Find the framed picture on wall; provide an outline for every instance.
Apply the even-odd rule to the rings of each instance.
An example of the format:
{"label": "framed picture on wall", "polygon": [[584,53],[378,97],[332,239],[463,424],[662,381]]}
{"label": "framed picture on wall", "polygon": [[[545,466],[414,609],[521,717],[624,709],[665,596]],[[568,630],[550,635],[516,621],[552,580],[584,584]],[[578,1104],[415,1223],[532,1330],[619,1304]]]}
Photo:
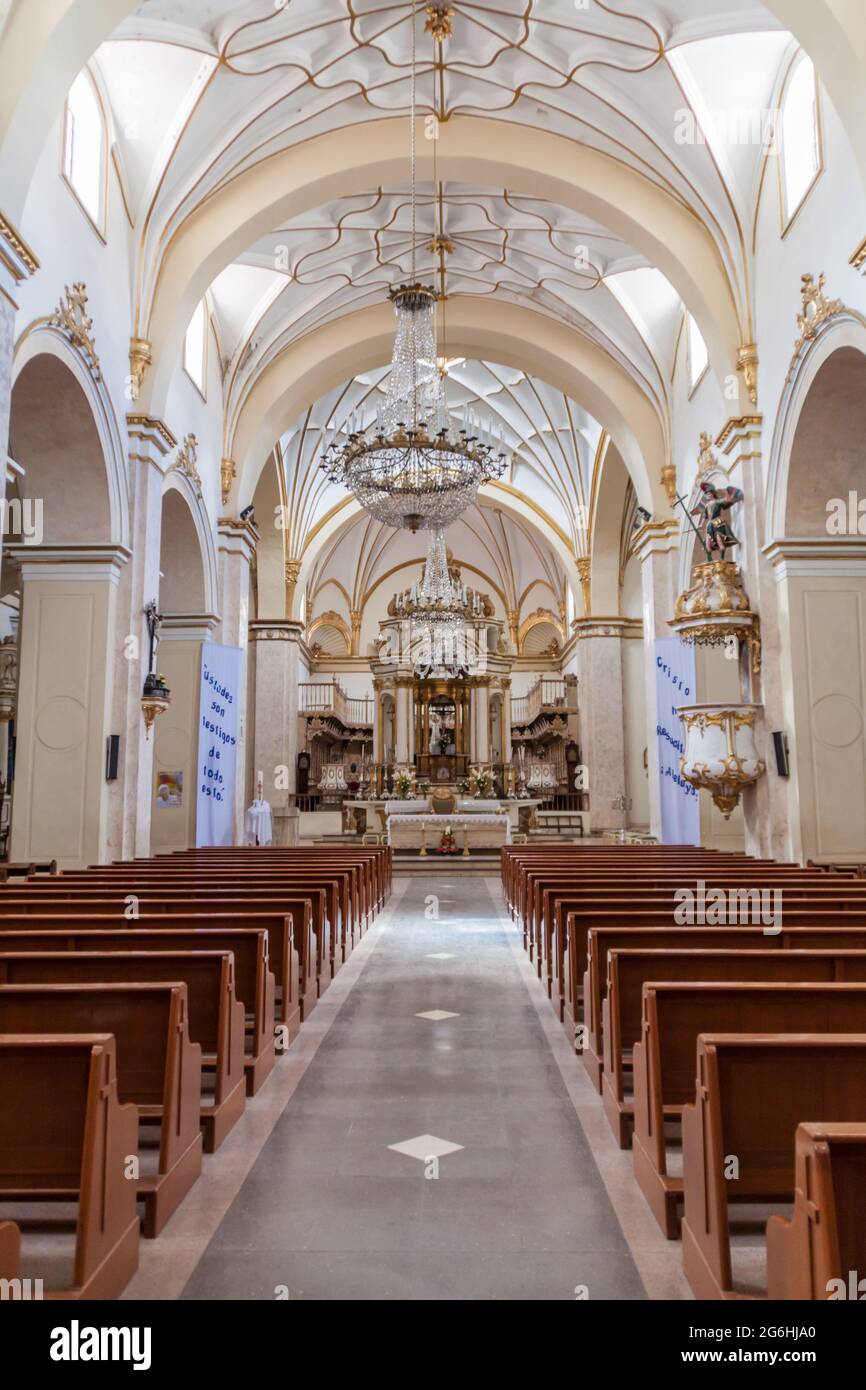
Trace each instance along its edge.
{"label": "framed picture on wall", "polygon": [[157,777],[156,800],[156,809],[177,808],[182,807],[183,797],[183,771],[159,773]]}

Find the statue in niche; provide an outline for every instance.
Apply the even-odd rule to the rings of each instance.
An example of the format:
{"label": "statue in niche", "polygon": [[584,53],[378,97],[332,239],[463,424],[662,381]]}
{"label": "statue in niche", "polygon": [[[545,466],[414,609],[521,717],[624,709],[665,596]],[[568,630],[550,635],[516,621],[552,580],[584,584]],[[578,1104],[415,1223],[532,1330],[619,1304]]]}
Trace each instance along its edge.
{"label": "statue in niche", "polygon": [[703,480],[700,484],[701,499],[691,513],[701,518],[699,525],[704,530],[703,541],[709,559],[718,558],[724,560],[726,550],[740,544],[725,515],[732,507],[743,500],[744,494],[740,489],[730,486],[722,489],[714,487],[709,481]]}

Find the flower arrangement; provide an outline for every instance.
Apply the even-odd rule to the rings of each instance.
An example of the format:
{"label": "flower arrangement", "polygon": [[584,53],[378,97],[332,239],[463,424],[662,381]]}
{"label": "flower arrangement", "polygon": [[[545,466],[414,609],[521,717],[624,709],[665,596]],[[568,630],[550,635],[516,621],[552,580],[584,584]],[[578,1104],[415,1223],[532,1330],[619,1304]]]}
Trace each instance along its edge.
{"label": "flower arrangement", "polygon": [[470,772],[470,788],[475,799],[487,799],[490,795],[492,788],[492,778],[490,772],[483,768],[473,768]]}
{"label": "flower arrangement", "polygon": [[462,796],[467,796],[470,790],[470,781],[466,778],[462,778],[457,783],[458,790]]}
{"label": "flower arrangement", "polygon": [[402,769],[396,775],[394,779],[394,791],[398,800],[407,800],[412,797],[414,788],[414,777],[412,773],[406,769]]}
{"label": "flower arrangement", "polygon": [[446,826],[441,836],[437,852],[444,855],[458,853],[458,850],[453,832],[450,826]]}

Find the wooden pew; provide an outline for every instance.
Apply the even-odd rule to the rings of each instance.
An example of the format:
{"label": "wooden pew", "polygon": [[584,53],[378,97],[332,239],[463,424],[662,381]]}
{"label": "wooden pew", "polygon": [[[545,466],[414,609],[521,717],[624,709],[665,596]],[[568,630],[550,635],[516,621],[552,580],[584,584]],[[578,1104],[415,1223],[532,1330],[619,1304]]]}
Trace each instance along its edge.
{"label": "wooden pew", "polygon": [[750,920],[742,924],[761,925],[762,889],[770,895],[767,903],[771,916],[777,889],[782,907],[796,907],[806,902],[851,912],[866,911],[866,886],[845,881],[835,885],[826,876],[820,879],[779,869],[756,876],[750,871],[733,873],[723,870],[711,875],[705,869],[699,881],[676,876],[666,885],[617,885],[605,889],[585,884],[561,884],[544,889],[542,908],[529,935],[529,948],[540,978],[546,980],[549,996],[555,1000],[560,992],[555,984],[562,976],[567,918],[570,913],[580,914],[649,911],[668,915],[671,925],[678,925],[675,915],[680,904],[677,894],[685,890],[693,892],[702,884],[708,894],[720,890],[726,895],[728,907]]}
{"label": "wooden pew", "polygon": [[[144,1207],[143,1234],[149,1238],[157,1235],[200,1175],[202,1166],[202,1138],[198,1120],[201,1079],[201,1050],[189,1037],[186,989],[181,983],[127,982],[122,984],[22,981],[28,974],[42,975],[38,957],[30,957],[21,971],[4,969],[0,993],[0,1034],[78,1033],[86,1024],[115,1037],[118,1093],[121,1102],[136,1105],[142,1128],[157,1129],[159,1145],[155,1172],[149,1172],[150,1151],[138,1135],[127,1157],[138,1155],[141,1175],[131,1184]],[[64,960],[75,964],[80,958],[66,955]],[[11,973],[16,983],[5,983]]]}
{"label": "wooden pew", "polygon": [[608,984],[603,1006],[604,1067],[602,1096],[609,1122],[621,1148],[630,1147],[635,1109],[630,1095],[631,1051],[641,1036],[643,987],[656,982],[677,983],[729,982],[734,983],[866,983],[866,949],[857,951],[723,950],[663,950],[615,949],[608,956]]}
{"label": "wooden pew", "polygon": [[[326,912],[332,936],[331,961],[335,972],[345,956],[352,928],[350,877],[347,872],[316,870],[280,871],[276,873],[254,873],[239,875],[236,871],[208,870],[204,868],[151,868],[137,863],[132,874],[123,865],[113,869],[97,869],[67,872],[60,877],[59,887],[66,890],[96,887],[121,889],[126,893],[135,893],[140,889],[155,888],[161,894],[178,889],[207,890],[208,897],[221,897],[233,891],[242,894],[270,889],[270,897],[304,897],[312,889],[324,889],[327,905]],[[44,880],[31,880],[26,885],[27,894],[49,891],[52,886]]]}
{"label": "wooden pew", "polygon": [[[70,952],[126,953],[231,952],[234,959],[235,992],[247,1016],[245,1064],[247,1096],[256,1094],[273,1068],[275,1060],[274,978],[269,968],[267,931],[261,930],[198,927],[185,930],[166,928],[157,930],[127,929],[108,930],[92,927],[86,918],[79,922],[65,919],[63,928],[55,930],[0,931],[0,959],[4,954]],[[26,919],[38,923],[40,918]],[[287,1033],[286,1042],[293,1036]]]}
{"label": "wooden pew", "polygon": [[[579,1014],[579,1000],[588,964],[589,932],[597,928],[626,930],[643,928],[677,930],[666,911],[646,911],[569,913],[566,955],[563,968],[564,997],[562,1003],[562,1015],[567,1027]],[[816,906],[805,899],[784,909],[782,932],[799,928],[833,931],[841,930],[841,925],[860,930],[866,929],[866,906],[841,913],[823,901]],[[587,1052],[585,1064],[599,1092],[601,1088],[601,1058]],[[765,939],[770,947],[779,938],[768,934]],[[704,931],[704,927],[686,927],[679,930]],[[743,929],[732,926],[717,930],[733,931]],[[828,940],[828,947],[837,944]]]}
{"label": "wooden pew", "polygon": [[801,1123],[797,1128],[795,1144],[794,1210],[792,1220],[772,1215],[767,1226],[767,1293],[769,1300],[798,1300],[861,1299],[866,1291],[863,1256],[866,1249],[866,1123],[829,1123]]}
{"label": "wooden pew", "polygon": [[[3,986],[28,983],[66,987],[121,988],[125,983],[138,985],[184,983],[184,1010],[190,1038],[200,1053],[196,1099],[197,1122],[202,1128],[205,1153],[215,1152],[244,1112],[246,1091],[244,1060],[245,1015],[243,1006],[236,998],[234,986],[234,961],[230,952],[132,952],[68,952],[0,955],[0,980]],[[118,1064],[122,1090],[129,1052],[135,1049],[135,1035],[124,1031],[124,1046],[118,1034]],[[213,1089],[202,1089],[203,1074],[213,1078]]]}
{"label": "wooden pew", "polygon": [[10,1281],[18,1278],[20,1262],[20,1232],[16,1223],[9,1221],[0,1221],[0,1280]]}
{"label": "wooden pew", "polygon": [[[125,1176],[127,1155],[138,1150],[138,1108],[118,1102],[115,1038],[93,1035],[40,1036],[0,1035],[0,1202],[77,1201],[76,1235],[72,1287],[45,1290],[46,1299],[111,1299],[119,1296],[138,1268],[140,1223],[136,1206],[136,1188]],[[19,1272],[27,1278],[26,1255]]]}
{"label": "wooden pew", "polygon": [[[603,1047],[604,1009],[609,977],[608,962],[611,951],[671,952],[719,951],[866,951],[866,928],[860,927],[783,928],[781,935],[767,936],[760,927],[594,927],[589,929],[587,964],[583,979],[582,1004],[581,1055],[588,1073],[600,1092],[604,1068]],[[623,1024],[623,1048],[639,1037],[641,1001],[639,994],[636,1000],[638,1034],[632,1036],[635,1022]]]}
{"label": "wooden pew", "polygon": [[[789,1034],[701,1034],[697,1046],[697,1088],[695,1100],[682,1111],[685,1210],[682,1227],[684,1270],[697,1299],[714,1299],[744,1296],[735,1288],[729,1225],[729,1204],[737,1202],[793,1202],[795,1193],[794,1135],[805,1114],[812,1117],[812,1123],[860,1121],[866,1112],[866,1034],[861,1033]],[[833,1007],[840,1029],[853,1021],[837,999]],[[725,1178],[727,1155],[737,1156],[738,1179]],[[836,991],[857,986],[825,986]]]}
{"label": "wooden pew", "polygon": [[[684,1106],[694,1100],[694,1066],[696,1041],[700,1033],[789,1033],[796,1030],[817,1034],[840,1031],[866,1034],[866,984],[767,983],[677,983],[653,982],[644,986],[641,1040],[633,1048],[634,1121],[633,1152],[634,1174],[662,1230],[671,1240],[677,1236],[683,1180],[669,1171],[665,1124],[680,1120]],[[791,1160],[793,1164],[793,1129],[790,1136]]]}
{"label": "wooden pew", "polygon": [[299,929],[298,921],[281,910],[280,899],[270,907],[269,900],[245,899],[240,893],[235,900],[199,898],[186,895],[136,896],[137,915],[130,917],[127,897],[96,891],[95,895],[4,899],[0,892],[0,935],[6,931],[23,929],[60,930],[71,923],[78,929],[111,927],[184,930],[196,928],[265,931],[268,938],[269,963],[276,979],[276,1020],[286,1026],[293,1039],[303,1018],[308,1017],[321,991],[328,986],[321,984],[316,972],[322,960],[319,938],[312,935],[309,915]]}

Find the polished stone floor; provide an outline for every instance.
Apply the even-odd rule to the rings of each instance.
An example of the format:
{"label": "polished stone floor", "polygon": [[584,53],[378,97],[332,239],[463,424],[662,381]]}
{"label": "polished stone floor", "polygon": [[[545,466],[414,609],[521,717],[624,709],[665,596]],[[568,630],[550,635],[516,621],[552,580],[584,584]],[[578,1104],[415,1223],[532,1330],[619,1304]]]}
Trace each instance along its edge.
{"label": "polished stone floor", "polygon": [[552,1300],[684,1297],[677,1252],[658,1233],[631,1178],[631,1155],[616,1150],[599,1105],[523,955],[494,878],[440,875],[398,881],[391,904],[322,1000],[296,1042],[156,1246],[175,1254],[173,1281],[155,1247],[126,1296],[202,1299],[405,1300]]}

